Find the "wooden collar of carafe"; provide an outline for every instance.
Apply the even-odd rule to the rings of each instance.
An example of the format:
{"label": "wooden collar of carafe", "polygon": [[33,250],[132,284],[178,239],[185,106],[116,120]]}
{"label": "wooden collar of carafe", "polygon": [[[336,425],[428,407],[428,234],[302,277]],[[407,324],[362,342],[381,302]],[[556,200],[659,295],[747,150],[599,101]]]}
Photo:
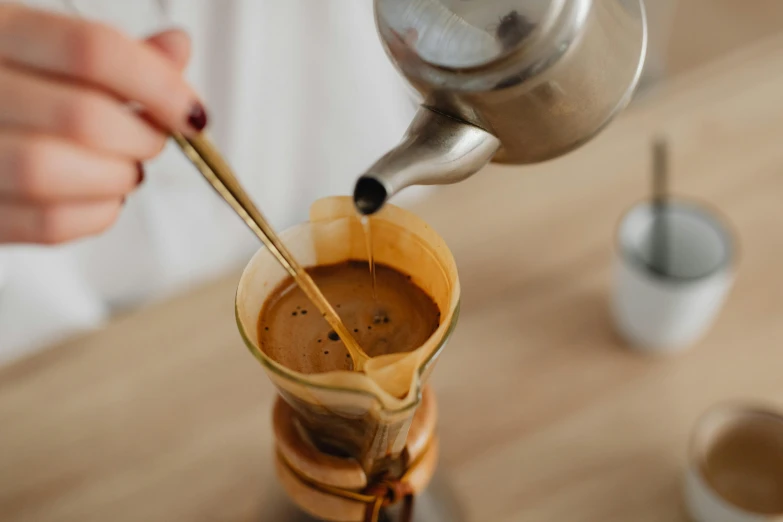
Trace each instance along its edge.
{"label": "wooden collar of carafe", "polygon": [[273,414],[273,423],[276,440],[276,469],[279,480],[290,498],[300,509],[312,516],[325,520],[340,522],[362,522],[375,520],[379,508],[403,501],[410,505],[414,496],[422,492],[428,485],[436,468],[438,456],[438,441],[435,431],[437,416],[437,409],[434,393],[427,387],[423,390],[422,401],[412,421],[406,444],[409,466],[402,478],[398,480],[384,480],[378,483],[369,483],[363,468],[353,459],[341,458],[319,452],[297,429],[294,410],[281,398],[277,399]]}

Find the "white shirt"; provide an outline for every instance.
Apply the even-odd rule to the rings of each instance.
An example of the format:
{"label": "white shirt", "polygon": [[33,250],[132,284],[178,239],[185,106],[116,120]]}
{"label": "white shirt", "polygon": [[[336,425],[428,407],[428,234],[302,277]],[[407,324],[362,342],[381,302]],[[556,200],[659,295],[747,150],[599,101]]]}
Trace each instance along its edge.
{"label": "white shirt", "polygon": [[[264,214],[279,230],[306,218],[310,203],[321,196],[351,193],[356,176],[400,139],[415,110],[403,83],[387,59],[377,37],[370,0],[173,0],[165,2],[170,20],[191,33],[194,54],[187,76],[204,98],[210,117],[210,133]],[[115,311],[171,295],[243,264],[260,244],[175,147],[169,146],[162,156],[146,165],[146,183],[128,199],[118,223],[104,235],[57,247],[0,246],[0,316],[0,362],[68,336],[101,326]],[[142,0],[73,0],[79,8],[103,20],[117,21],[136,36],[150,32],[150,20],[157,16]],[[62,4],[53,0],[25,0],[29,4],[62,9]]]}

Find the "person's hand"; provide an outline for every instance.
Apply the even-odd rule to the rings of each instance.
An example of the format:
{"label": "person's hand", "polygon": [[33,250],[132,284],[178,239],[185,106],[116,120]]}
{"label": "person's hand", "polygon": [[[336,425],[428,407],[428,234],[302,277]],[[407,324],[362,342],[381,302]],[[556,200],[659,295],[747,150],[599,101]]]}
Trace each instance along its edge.
{"label": "person's hand", "polygon": [[190,136],[206,127],[206,117],[203,107],[180,73],[189,59],[190,46],[187,36],[178,30],[161,33],[145,41],[136,41],[105,25],[39,11],[12,4],[0,3],[0,243],[59,243],[99,233],[115,222],[127,194],[133,191],[144,177],[141,162],[157,155],[165,145],[167,128]]}

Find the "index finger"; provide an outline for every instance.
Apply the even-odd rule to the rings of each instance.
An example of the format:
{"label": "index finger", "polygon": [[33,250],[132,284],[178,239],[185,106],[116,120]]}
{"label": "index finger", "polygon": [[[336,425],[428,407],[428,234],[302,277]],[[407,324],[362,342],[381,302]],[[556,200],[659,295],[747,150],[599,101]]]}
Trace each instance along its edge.
{"label": "index finger", "polygon": [[196,94],[173,64],[148,44],[133,39],[107,25],[80,19],[76,19],[42,11],[7,4],[0,7],[0,55],[12,63],[85,82],[106,90],[125,100],[137,102],[165,128],[191,135],[206,127],[206,113]]}

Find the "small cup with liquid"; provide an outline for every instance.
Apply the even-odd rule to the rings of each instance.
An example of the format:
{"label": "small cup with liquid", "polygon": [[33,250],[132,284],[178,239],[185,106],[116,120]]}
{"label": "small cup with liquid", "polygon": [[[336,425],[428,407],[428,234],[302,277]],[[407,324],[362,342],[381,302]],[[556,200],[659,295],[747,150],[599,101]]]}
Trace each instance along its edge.
{"label": "small cup with liquid", "polygon": [[738,404],[727,404],[712,408],[697,423],[691,442],[685,480],[685,499],[689,515],[696,522],[783,522],[783,414],[767,407]]}
{"label": "small cup with liquid", "polygon": [[612,314],[618,333],[635,349],[651,353],[671,352],[687,348],[705,334],[718,315],[733,283],[735,267],[735,241],[725,221],[703,204],[681,200],[669,200],[660,208],[653,202],[642,203],[633,207],[622,219],[617,232],[617,242],[612,278]]}

